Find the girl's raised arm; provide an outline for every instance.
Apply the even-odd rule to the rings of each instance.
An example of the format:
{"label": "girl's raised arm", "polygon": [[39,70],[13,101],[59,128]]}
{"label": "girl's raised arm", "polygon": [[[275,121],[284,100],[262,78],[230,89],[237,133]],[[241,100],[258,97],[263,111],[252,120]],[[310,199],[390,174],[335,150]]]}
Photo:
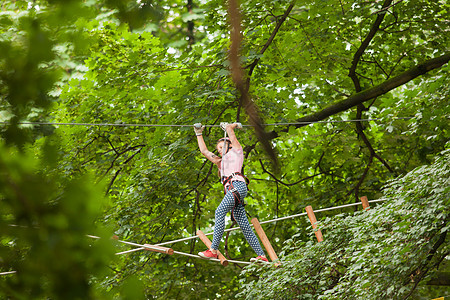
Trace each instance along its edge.
{"label": "girl's raised arm", "polygon": [[221,127],[226,131],[231,142],[231,146],[235,149],[241,149],[242,147],[237,139],[237,138],[234,131],[235,128],[242,128],[242,127],[241,123],[234,123],[230,124],[226,123],[221,123]]}
{"label": "girl's raised arm", "polygon": [[209,160],[215,164],[219,166],[220,166],[221,158],[216,155],[208,150],[203,138],[202,133],[203,129],[204,131],[205,126],[203,126],[199,123],[195,123],[197,124],[194,124],[194,130],[197,137],[197,140],[199,148],[202,154]]}

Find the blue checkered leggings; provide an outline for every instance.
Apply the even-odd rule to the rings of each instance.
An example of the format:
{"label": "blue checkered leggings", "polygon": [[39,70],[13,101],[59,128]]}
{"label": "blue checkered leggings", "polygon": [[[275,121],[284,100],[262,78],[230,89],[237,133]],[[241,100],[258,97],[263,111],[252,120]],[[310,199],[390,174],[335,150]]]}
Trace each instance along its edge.
{"label": "blue checkered leggings", "polygon": [[[251,228],[247,218],[244,207],[240,202],[235,208],[235,200],[231,191],[228,191],[219,206],[215,212],[215,226],[211,248],[217,250],[224,232],[225,224],[225,217],[227,213],[233,210],[233,215],[244,235],[247,241],[256,253],[258,255],[265,255],[255,234]],[[233,185],[241,196],[241,203],[248,193],[247,187],[245,182],[237,181],[233,181]]]}

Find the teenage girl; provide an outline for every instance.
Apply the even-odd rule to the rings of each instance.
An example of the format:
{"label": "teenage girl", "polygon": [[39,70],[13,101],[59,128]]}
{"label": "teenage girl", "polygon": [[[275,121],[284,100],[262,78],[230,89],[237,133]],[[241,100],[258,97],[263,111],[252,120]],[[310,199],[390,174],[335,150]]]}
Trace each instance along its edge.
{"label": "teenage girl", "polygon": [[220,138],[216,146],[220,157],[209,151],[206,146],[202,134],[204,127],[198,123],[194,125],[194,130],[197,137],[198,145],[201,152],[205,157],[216,165],[220,171],[221,180],[224,185],[225,191],[225,196],[215,212],[215,223],[212,243],[211,248],[197,254],[204,259],[217,258],[217,251],[224,232],[226,214],[231,211],[234,218],[237,222],[243,233],[247,241],[256,253],[257,257],[249,261],[268,261],[264,253],[256,236],[251,228],[247,218],[243,203],[243,201],[248,191],[245,179],[241,173],[244,157],[242,147],[236,137],[233,129],[242,127],[241,123],[235,123],[231,124],[225,123],[221,123],[222,129],[226,131],[229,138]]}

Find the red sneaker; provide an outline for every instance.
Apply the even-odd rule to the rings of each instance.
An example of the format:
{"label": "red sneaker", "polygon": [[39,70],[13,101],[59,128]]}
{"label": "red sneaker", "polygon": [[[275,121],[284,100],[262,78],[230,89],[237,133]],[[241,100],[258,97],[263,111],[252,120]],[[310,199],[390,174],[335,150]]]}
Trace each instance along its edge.
{"label": "red sneaker", "polygon": [[207,259],[216,258],[216,260],[218,256],[217,254],[213,254],[209,248],[208,250],[207,250],[203,252],[199,252],[198,255],[202,258]]}
{"label": "red sneaker", "polygon": [[259,262],[263,261],[264,262],[268,262],[268,259],[264,256],[259,256],[255,258],[251,258],[250,261],[253,262]]}

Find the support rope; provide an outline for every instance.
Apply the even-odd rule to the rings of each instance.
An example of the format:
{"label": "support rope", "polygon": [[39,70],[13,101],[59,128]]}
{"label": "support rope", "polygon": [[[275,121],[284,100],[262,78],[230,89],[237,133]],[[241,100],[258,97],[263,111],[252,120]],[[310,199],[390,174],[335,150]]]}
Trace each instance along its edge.
{"label": "support rope", "polygon": [[[187,253],[176,251],[174,251],[174,254],[177,254],[186,256],[195,258],[199,258],[204,260],[204,259],[197,255]],[[229,260],[227,259],[228,262],[239,264],[251,264],[251,262],[239,261],[233,260]],[[212,259],[208,259],[208,260],[220,262],[220,260],[218,259],[210,258]]]}
{"label": "support rope", "polygon": [[16,271],[10,271],[6,272],[1,272],[0,275],[1,276],[5,275],[14,274],[18,272]]}
{"label": "support rope", "polygon": [[[156,249],[154,248],[153,248],[149,245],[144,245],[136,243],[117,240],[119,242],[130,245],[138,247],[140,248],[137,248],[117,253],[115,254],[117,255],[129,253],[138,251],[150,248],[151,249]],[[174,251],[174,254],[182,255],[195,258],[199,258],[202,259],[200,256],[192,254],[176,251]],[[250,264],[252,263],[241,261],[231,260],[227,260],[232,263],[243,264]],[[96,239],[100,239],[100,237],[91,235],[88,235],[88,237]],[[210,260],[217,261],[221,261],[218,259],[208,259]]]}
{"label": "support rope", "polygon": [[[69,122],[65,123],[55,122],[32,122],[24,121],[22,122],[18,122],[15,124],[26,125],[43,125],[66,126],[100,126],[123,127],[192,127],[193,124],[187,125],[189,124],[141,124],[119,123],[85,123]],[[359,119],[343,120],[321,121],[294,122],[277,123],[261,124],[264,126],[281,126],[300,125],[304,125],[320,123],[338,123],[351,122],[372,121],[376,121],[385,120],[382,118],[374,118],[370,119]],[[407,120],[412,119],[415,117],[393,117],[389,120]],[[10,125],[13,123],[9,122],[2,121],[0,124],[3,125]],[[206,127],[220,127],[220,125],[203,125]],[[243,127],[253,127],[253,125],[248,125],[242,124]]]}

